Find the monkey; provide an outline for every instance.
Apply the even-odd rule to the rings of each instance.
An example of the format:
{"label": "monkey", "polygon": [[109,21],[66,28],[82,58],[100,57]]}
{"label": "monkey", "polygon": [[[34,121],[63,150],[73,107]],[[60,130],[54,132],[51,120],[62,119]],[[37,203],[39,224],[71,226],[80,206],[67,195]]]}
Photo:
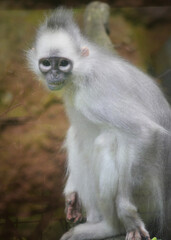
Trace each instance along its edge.
{"label": "monkey", "polygon": [[70,125],[65,142],[67,153],[67,180],[64,189],[64,193],[66,200],[66,218],[76,223],[81,222],[83,218],[82,207],[86,213],[86,222],[76,225],[62,236],[60,240],[88,240],[112,238],[124,234],[126,240],[150,240],[153,235],[166,240],[170,240],[171,234],[170,226],[171,206],[170,188],[171,150],[171,112],[170,107],[162,91],[154,79],[127,61],[90,41],[80,30],[73,17],[72,10],[64,8],[58,8],[49,15],[38,29],[33,46],[27,53],[27,57],[30,68],[49,90],[56,91],[62,89],[63,100]]}

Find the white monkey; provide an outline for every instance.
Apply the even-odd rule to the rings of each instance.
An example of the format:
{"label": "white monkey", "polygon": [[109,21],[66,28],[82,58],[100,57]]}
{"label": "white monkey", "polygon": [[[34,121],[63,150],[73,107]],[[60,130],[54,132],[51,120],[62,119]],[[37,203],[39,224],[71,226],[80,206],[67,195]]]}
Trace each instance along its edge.
{"label": "white monkey", "polygon": [[59,8],[48,17],[39,29],[33,48],[28,51],[28,60],[31,68],[50,90],[57,90],[64,87],[63,96],[67,114],[70,122],[70,127],[67,134],[66,143],[68,155],[68,177],[64,192],[67,203],[66,209],[67,213],[67,218],[77,222],[81,220],[81,205],[85,208],[87,221],[78,225],[63,235],[62,240],[84,240],[103,239],[122,234],[126,234],[126,240],[133,240],[150,239],[150,235],[157,234],[165,240],[171,240],[171,228],[170,224],[171,206],[169,185],[170,181],[169,175],[170,171],[171,117],[170,107],[158,86],[151,78],[126,61],[99,47],[87,40],[80,32],[72,17],[72,11]]}

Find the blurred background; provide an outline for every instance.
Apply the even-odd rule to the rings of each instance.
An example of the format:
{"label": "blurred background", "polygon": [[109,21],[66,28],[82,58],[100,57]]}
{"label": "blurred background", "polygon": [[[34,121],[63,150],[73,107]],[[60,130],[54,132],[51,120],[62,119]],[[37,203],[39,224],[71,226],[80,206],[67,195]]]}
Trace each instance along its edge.
{"label": "blurred background", "polygon": [[[64,201],[62,193],[65,181],[65,172],[66,152],[61,148],[69,125],[67,120],[63,106],[60,92],[48,92],[35,78],[28,70],[24,52],[31,46],[34,39],[36,28],[41,22],[48,11],[62,4],[73,8],[76,19],[83,32],[83,17],[85,6],[91,1],[58,1],[50,0],[46,1],[24,0],[1,0],[0,5],[0,240],[57,240],[68,227],[64,214]],[[111,7],[111,12],[109,25],[110,31],[110,37],[117,51],[120,55],[151,75],[158,81],[169,99],[171,94],[171,9],[169,1],[158,0],[154,1],[140,0],[116,0],[114,1],[103,1],[109,3]]]}

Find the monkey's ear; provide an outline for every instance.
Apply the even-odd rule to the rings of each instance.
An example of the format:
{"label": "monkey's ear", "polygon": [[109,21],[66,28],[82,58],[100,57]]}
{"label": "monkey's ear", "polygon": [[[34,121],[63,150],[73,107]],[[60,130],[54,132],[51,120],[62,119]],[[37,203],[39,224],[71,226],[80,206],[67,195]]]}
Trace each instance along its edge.
{"label": "monkey's ear", "polygon": [[89,57],[89,51],[88,47],[82,47],[81,52],[81,56],[87,57],[88,55]]}

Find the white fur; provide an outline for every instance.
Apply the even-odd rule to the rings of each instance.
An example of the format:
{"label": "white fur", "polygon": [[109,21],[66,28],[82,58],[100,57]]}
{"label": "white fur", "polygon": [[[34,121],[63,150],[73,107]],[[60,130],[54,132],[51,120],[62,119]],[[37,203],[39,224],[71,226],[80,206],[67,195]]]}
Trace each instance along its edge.
{"label": "white fur", "polygon": [[[58,55],[62,54],[62,57],[71,58],[71,55],[74,60],[74,57],[75,53],[74,48],[71,39],[68,35],[67,33],[62,30],[57,31],[59,32],[49,31],[48,31],[40,36],[40,38],[38,38],[36,44],[37,58],[40,59],[44,57],[48,57],[52,54],[56,55],[55,54],[55,50],[56,51]],[[67,47],[67,48],[65,47],[66,45]]]}

